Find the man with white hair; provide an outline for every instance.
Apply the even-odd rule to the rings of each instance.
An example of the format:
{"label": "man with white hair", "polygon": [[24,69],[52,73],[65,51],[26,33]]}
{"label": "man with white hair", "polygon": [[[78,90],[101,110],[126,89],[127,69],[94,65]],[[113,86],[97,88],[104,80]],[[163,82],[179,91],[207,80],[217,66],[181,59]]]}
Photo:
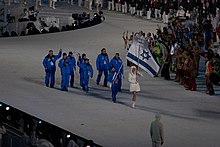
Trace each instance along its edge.
{"label": "man with white hair", "polygon": [[152,141],[152,147],[161,147],[162,144],[163,146],[164,140],[163,124],[160,121],[161,117],[159,113],[156,113],[155,115],[155,119],[151,124],[150,129],[150,133]]}

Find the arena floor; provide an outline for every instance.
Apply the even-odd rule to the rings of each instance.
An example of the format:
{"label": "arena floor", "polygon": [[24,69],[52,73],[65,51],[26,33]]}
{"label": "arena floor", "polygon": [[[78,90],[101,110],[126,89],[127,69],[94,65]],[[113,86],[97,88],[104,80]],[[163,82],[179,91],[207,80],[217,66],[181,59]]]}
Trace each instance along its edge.
{"label": "arena floor", "polygon": [[150,123],[154,118],[154,113],[159,111],[162,115],[162,120],[165,130],[165,142],[164,147],[219,147],[220,126],[220,101],[219,90],[215,93],[219,94],[215,96],[209,96],[204,93],[205,87],[204,83],[200,81],[198,92],[185,91],[183,87],[172,81],[165,81],[161,78],[152,78],[145,74],[139,80],[142,92],[138,93],[136,110],[131,108],[131,95],[129,92],[128,74],[130,69],[126,67],[122,92],[118,96],[118,103],[111,103],[111,89],[95,85],[96,71],[94,77],[90,82],[90,90],[88,94],[84,93],[79,87],[79,82],[78,75],[76,75],[76,88],[72,89],[67,92],[60,91],[60,70],[57,68],[56,79],[56,89],[46,88],[44,84],[44,70],[42,65],[42,61],[49,49],[53,49],[56,54],[61,47],[64,52],[74,51],[81,53],[86,53],[95,69],[95,60],[101,48],[106,47],[110,57],[113,57],[115,52],[119,52],[125,64],[126,50],[123,49],[122,32],[128,30],[129,32],[142,30],[146,32],[155,32],[158,23],[143,20],[126,15],[109,12],[104,12],[106,19],[105,23],[92,27],[79,30],[52,34],[31,36],[15,38],[0,38],[0,101],[6,103],[30,114],[38,117],[60,127],[70,131],[80,136],[93,140],[97,143],[106,147],[151,147],[151,142],[149,132]]}

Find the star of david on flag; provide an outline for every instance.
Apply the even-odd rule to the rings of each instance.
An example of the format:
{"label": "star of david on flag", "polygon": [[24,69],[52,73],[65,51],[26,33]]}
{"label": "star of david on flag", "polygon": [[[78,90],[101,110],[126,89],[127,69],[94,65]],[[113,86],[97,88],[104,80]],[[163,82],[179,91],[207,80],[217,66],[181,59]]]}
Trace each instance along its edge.
{"label": "star of david on flag", "polygon": [[143,40],[140,41],[140,38],[136,37],[134,37],[133,40],[133,42],[127,54],[127,60],[128,60],[133,63],[137,65],[144,70],[151,76],[153,77],[156,76],[159,71],[160,67],[160,65],[154,56],[148,48],[148,46],[147,41]]}

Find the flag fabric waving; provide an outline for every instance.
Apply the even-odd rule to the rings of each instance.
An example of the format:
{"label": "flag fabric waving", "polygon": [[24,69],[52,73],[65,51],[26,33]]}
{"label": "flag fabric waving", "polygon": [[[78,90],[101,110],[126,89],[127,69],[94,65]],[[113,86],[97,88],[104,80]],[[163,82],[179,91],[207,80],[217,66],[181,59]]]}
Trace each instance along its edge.
{"label": "flag fabric waving", "polygon": [[160,67],[160,65],[154,56],[148,48],[148,44],[146,40],[136,36],[133,38],[133,42],[129,49],[128,53],[126,58],[131,62],[137,65],[144,70],[151,76],[153,77],[156,76],[159,71]]}

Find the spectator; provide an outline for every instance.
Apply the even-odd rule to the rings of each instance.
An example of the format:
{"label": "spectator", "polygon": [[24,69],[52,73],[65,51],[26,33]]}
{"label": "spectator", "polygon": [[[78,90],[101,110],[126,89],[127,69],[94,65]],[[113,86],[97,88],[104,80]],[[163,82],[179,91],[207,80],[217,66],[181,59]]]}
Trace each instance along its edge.
{"label": "spectator", "polygon": [[206,63],[206,67],[205,76],[206,80],[207,94],[212,95],[214,95],[215,94],[213,86],[210,80],[210,73],[211,75],[214,71],[212,64],[212,59],[208,54],[206,57],[207,62]]}
{"label": "spectator", "polygon": [[150,130],[150,134],[152,142],[152,147],[161,147],[162,144],[163,146],[164,140],[164,130],[163,125],[160,121],[161,117],[160,114],[157,113],[155,116],[155,120],[151,123]]}

